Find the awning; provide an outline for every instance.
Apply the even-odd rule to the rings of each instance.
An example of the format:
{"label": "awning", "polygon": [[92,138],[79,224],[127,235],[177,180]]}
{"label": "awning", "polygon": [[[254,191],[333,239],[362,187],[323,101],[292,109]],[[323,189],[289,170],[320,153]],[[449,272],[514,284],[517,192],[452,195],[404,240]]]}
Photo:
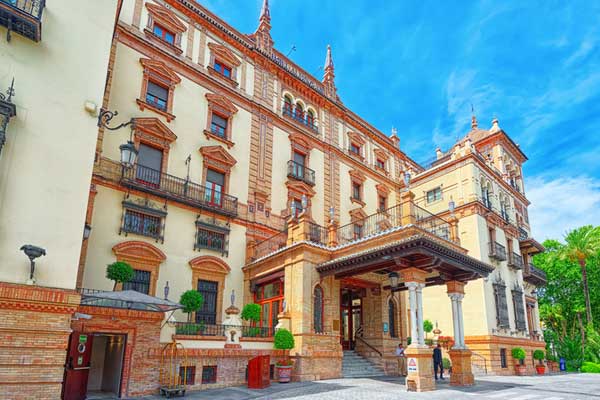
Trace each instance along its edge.
{"label": "awning", "polygon": [[125,309],[130,309],[144,311],[149,311],[164,312],[182,308],[184,307],[179,304],[165,299],[162,299],[132,290],[116,291],[103,291],[87,289],[82,289],[81,305],[89,306],[106,307]]}

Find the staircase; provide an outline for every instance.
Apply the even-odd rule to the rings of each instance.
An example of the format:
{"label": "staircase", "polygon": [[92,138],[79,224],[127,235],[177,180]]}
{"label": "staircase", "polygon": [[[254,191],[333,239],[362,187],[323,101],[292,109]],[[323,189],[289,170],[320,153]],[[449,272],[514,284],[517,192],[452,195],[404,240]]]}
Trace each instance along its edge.
{"label": "staircase", "polygon": [[383,369],[367,360],[354,351],[343,351],[342,370],[342,374],[343,378],[373,377],[378,376],[385,376]]}

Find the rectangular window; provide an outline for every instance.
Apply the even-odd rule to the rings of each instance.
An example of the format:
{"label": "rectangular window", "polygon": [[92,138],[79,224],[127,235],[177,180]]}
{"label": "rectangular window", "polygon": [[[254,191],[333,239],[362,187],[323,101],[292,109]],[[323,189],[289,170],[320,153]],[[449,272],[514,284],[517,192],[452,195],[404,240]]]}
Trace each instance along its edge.
{"label": "rectangular window", "polygon": [[154,24],[153,31],[154,34],[159,37],[163,40],[173,45],[175,41],[175,36],[172,32],[157,24]]}
{"label": "rectangular window", "polygon": [[209,229],[202,227],[198,227],[196,247],[198,249],[207,249],[214,250],[222,252],[225,251],[226,238],[226,234],[222,232],[213,231]]}
{"label": "rectangular window", "polygon": [[526,330],[525,310],[524,306],[523,297],[523,292],[519,290],[512,290],[513,306],[515,318],[515,322],[516,330],[521,332]]}
{"label": "rectangular window", "polygon": [[224,64],[219,60],[215,60],[214,65],[214,69],[219,73],[227,78],[231,79],[232,73],[232,69]]}
{"label": "rectangular window", "polygon": [[508,306],[506,296],[506,286],[502,283],[495,283],[493,285],[495,301],[496,313],[497,324],[498,328],[509,328]]}
{"label": "rectangular window", "polygon": [[205,384],[216,383],[217,379],[217,366],[203,366],[202,371],[202,384]]}
{"label": "rectangular window", "polygon": [[385,162],[380,159],[377,159],[376,162],[376,167],[380,169],[385,170]]}
{"label": "rectangular window", "polygon": [[349,151],[357,155],[360,155],[360,146],[359,146],[354,143],[352,143],[351,142]]}
{"label": "rectangular window", "polygon": [[261,327],[273,327],[277,325],[277,315],[282,311],[283,289],[284,291],[283,284],[279,279],[271,282],[259,285],[255,291],[255,302],[261,306],[261,317],[260,321]]}
{"label": "rectangular window", "polygon": [[501,348],[500,350],[500,354],[501,368],[507,368],[507,359],[506,348]]}
{"label": "rectangular window", "polygon": [[162,223],[162,219],[157,216],[151,215],[136,211],[126,209],[125,212],[122,231],[128,233],[132,233],[154,238],[161,238]]}
{"label": "rectangular window", "polygon": [[204,302],[201,309],[196,312],[196,323],[203,322],[206,324],[212,325],[216,324],[218,286],[218,282],[203,280],[198,280],[197,288],[198,292],[202,295]]}
{"label": "rectangular window", "polygon": [[195,383],[195,379],[196,371],[195,366],[189,366],[185,367],[180,365],[179,370],[179,375],[180,383],[184,385],[194,385]]}
{"label": "rectangular window", "polygon": [[362,225],[354,224],[353,229],[354,239],[360,239],[363,235],[363,227]]}
{"label": "rectangular window", "polygon": [[292,200],[294,206],[295,212],[295,217],[298,217],[303,210],[302,204],[301,200],[295,199]]}
{"label": "rectangular window", "polygon": [[352,198],[357,200],[361,200],[361,184],[353,182],[352,185]]}
{"label": "rectangular window", "polygon": [[226,136],[228,121],[227,119],[213,112],[211,118],[211,132],[216,135],[223,138],[226,138]]}
{"label": "rectangular window", "polygon": [[207,169],[206,184],[205,201],[212,205],[221,206],[222,204],[222,195],[224,190],[225,178],[224,174],[211,169]]}
{"label": "rectangular window", "polygon": [[160,187],[161,173],[162,168],[163,154],[162,150],[148,146],[143,143],[139,145],[136,170],[136,179],[137,181],[156,188]]}
{"label": "rectangular window", "polygon": [[133,290],[142,293],[146,294],[150,294],[150,290],[151,272],[147,271],[134,269],[134,275],[132,280],[123,283],[123,290]]}
{"label": "rectangular window", "polygon": [[442,192],[441,187],[437,187],[433,189],[428,191],[426,195],[427,197],[427,203],[431,203],[442,199]]}
{"label": "rectangular window", "polygon": [[165,111],[167,110],[168,96],[169,89],[152,81],[148,81],[147,85],[146,98],[146,103],[158,109]]}
{"label": "rectangular window", "polygon": [[378,210],[381,212],[385,211],[387,208],[387,198],[384,196],[379,196],[378,199]]}

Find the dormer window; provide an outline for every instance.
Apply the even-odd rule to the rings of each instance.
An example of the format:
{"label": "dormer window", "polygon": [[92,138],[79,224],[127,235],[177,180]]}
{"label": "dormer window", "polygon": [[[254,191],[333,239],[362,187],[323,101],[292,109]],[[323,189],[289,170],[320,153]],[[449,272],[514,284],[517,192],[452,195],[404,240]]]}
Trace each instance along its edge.
{"label": "dormer window", "polygon": [[155,23],[153,27],[153,33],[160,38],[166,42],[167,42],[172,45],[176,44],[175,43],[175,34],[167,29],[160,25]]}
{"label": "dormer window", "polygon": [[215,71],[219,73],[225,77],[229,79],[232,79],[232,68],[228,66],[221,61],[217,59],[215,59],[214,66]]}
{"label": "dormer window", "polygon": [[148,81],[146,95],[146,103],[160,110],[165,111],[167,110],[168,99],[169,95],[169,89],[161,85],[151,81]]}

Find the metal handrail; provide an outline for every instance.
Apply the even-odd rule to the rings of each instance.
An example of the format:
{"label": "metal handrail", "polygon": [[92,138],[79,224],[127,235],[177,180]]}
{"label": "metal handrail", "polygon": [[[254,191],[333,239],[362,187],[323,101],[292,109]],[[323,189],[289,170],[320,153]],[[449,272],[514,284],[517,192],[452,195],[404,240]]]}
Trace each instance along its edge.
{"label": "metal handrail", "polygon": [[382,352],[370,344],[361,336],[357,336],[359,335],[355,336],[355,339],[359,340],[363,343],[370,349],[377,353],[380,357],[384,357],[383,356]]}
{"label": "metal handrail", "polygon": [[287,165],[288,169],[287,176],[296,179],[303,181],[311,186],[315,186],[315,171],[303,165],[292,160],[289,160]]}
{"label": "metal handrail", "polygon": [[[231,325],[215,324],[208,324],[201,322],[175,322],[176,334],[180,335],[201,336],[213,336],[220,337],[225,336],[225,329],[232,327]],[[266,338],[273,337],[275,332],[275,327],[248,326],[244,325],[244,326],[232,326],[242,330],[242,337],[255,337]]]}
{"label": "metal handrail", "polygon": [[497,242],[494,241],[489,243],[490,257],[495,258],[500,261],[503,261],[507,259],[506,250],[504,246]]}
{"label": "metal handrail", "polygon": [[434,235],[449,241],[451,242],[450,225],[447,221],[440,217],[414,204],[416,222],[416,226]]}
{"label": "metal handrail", "polygon": [[282,115],[286,116],[293,120],[298,122],[303,125],[314,131],[318,131],[318,129],[314,122],[309,120],[306,116],[304,112],[300,113],[296,110],[295,110],[288,106],[284,105],[282,111]]}
{"label": "metal handrail", "polygon": [[42,13],[45,6],[45,0],[0,0],[1,2],[17,9],[22,12],[27,14],[39,20],[41,19]]}
{"label": "metal handrail", "polygon": [[[401,204],[399,204],[383,211],[379,211],[364,218],[339,227],[336,232],[337,240],[338,244],[341,245],[355,241],[372,235],[393,227],[400,226],[401,224],[402,211]],[[354,229],[356,226],[360,226],[360,233]]]}
{"label": "metal handrail", "polygon": [[518,269],[522,269],[523,267],[523,259],[520,255],[513,252],[509,254],[509,265],[510,265]]}

